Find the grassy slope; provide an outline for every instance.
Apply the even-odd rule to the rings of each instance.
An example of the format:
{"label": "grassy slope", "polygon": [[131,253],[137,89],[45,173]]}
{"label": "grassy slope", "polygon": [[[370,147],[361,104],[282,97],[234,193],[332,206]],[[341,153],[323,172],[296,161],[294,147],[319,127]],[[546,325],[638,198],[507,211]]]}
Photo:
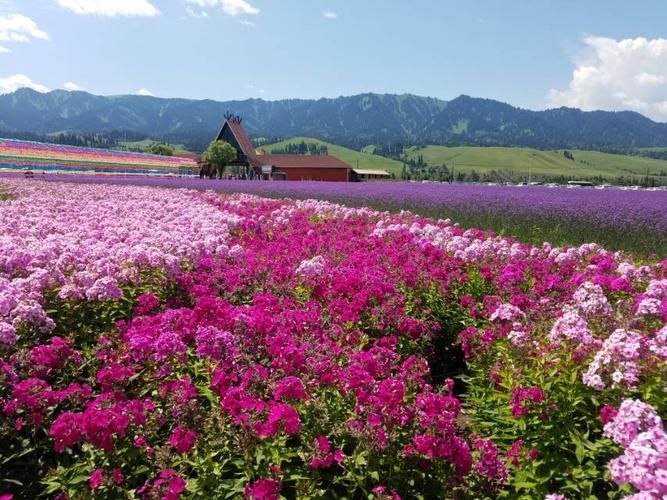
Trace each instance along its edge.
{"label": "grassy slope", "polygon": [[[120,142],[121,145],[126,148],[142,150],[142,151],[147,152],[149,146],[157,141],[146,139],[141,141],[127,142]],[[170,144],[174,149],[174,156],[178,156],[184,153],[192,153],[186,149],[183,144]]]}
{"label": "grassy slope", "polygon": [[274,148],[283,148],[289,143],[301,143],[302,141],[308,144],[312,143],[327,146],[329,154],[336,157],[349,164],[354,168],[367,169],[380,169],[395,174],[399,178],[402,168],[402,163],[398,161],[387,158],[367,152],[360,152],[340,146],[316,139],[303,137],[296,137],[281,142],[263,146],[259,149],[265,149],[268,154]]}
{"label": "grassy slope", "polygon": [[407,157],[416,159],[418,155],[423,155],[425,161],[430,165],[445,164],[458,170],[468,172],[474,170],[481,172],[494,170],[511,170],[516,175],[528,175],[530,169],[535,176],[546,175],[566,175],[584,179],[591,176],[614,177],[618,175],[627,175],[645,176],[648,169],[650,175],[657,175],[661,172],[667,172],[667,161],[633,156],[618,155],[587,151],[572,151],[575,161],[566,159],[561,152],[543,151],[525,148],[483,147],[460,147],[428,146],[423,148],[411,148],[406,151]]}

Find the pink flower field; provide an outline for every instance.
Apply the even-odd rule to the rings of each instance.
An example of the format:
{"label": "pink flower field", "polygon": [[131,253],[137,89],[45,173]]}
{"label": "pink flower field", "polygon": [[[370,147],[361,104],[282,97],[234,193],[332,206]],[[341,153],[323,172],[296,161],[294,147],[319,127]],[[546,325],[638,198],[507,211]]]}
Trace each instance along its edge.
{"label": "pink flower field", "polygon": [[592,243],[577,247],[531,246],[481,230],[460,228],[455,222],[344,206],[317,200],[266,199],[258,196],[148,187],[1,179],[0,196],[0,499],[41,497],[62,499],[361,498],[376,499],[561,498],[661,499],[667,497],[667,437],[665,429],[667,362],[667,261],[635,260]]}

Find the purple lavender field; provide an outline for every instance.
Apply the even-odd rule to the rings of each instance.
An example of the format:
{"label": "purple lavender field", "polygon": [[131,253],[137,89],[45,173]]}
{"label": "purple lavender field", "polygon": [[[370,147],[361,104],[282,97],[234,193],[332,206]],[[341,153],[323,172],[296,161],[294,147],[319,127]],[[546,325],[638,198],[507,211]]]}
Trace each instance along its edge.
{"label": "purple lavender field", "polygon": [[545,241],[560,245],[572,245],[595,241],[608,249],[628,251],[641,256],[655,255],[661,258],[667,257],[667,192],[555,188],[473,185],[463,184],[362,183],[290,182],[265,182],[210,180],[182,177],[137,177],[45,174],[38,180],[158,186],[168,188],[184,188],[225,192],[244,192],[271,197],[308,198],[326,199],[354,206],[367,206],[388,211],[407,210],[424,215],[439,218],[450,218],[463,226],[490,229],[528,243],[538,244]]}

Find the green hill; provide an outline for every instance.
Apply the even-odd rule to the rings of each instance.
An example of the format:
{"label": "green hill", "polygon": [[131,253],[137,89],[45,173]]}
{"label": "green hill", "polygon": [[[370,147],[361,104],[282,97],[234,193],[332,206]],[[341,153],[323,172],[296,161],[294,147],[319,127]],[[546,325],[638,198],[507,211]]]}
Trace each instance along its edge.
{"label": "green hill", "polygon": [[304,142],[307,144],[315,144],[319,146],[326,146],[329,154],[336,157],[352,166],[353,168],[368,169],[378,169],[385,170],[390,173],[394,173],[396,177],[400,177],[402,166],[401,162],[367,152],[360,152],[320,140],[306,137],[296,137],[276,143],[261,146],[259,149],[263,149],[270,154],[273,149],[282,149],[289,144],[297,144]]}
{"label": "green hill", "polygon": [[[151,144],[155,143],[157,141],[147,139],[140,141],[124,141],[119,143],[123,148],[127,148],[129,150],[138,150],[146,152]],[[184,154],[192,154],[192,152],[187,150],[183,144],[170,144],[174,149],[174,156],[178,156]]]}
{"label": "green hill", "polygon": [[480,173],[492,171],[510,171],[515,175],[528,177],[529,172],[536,178],[543,176],[570,176],[581,179],[598,176],[613,178],[621,175],[643,177],[647,175],[655,177],[667,176],[667,161],[635,156],[611,154],[590,151],[570,150],[574,159],[567,159],[562,151],[544,151],[526,148],[488,147],[460,147],[428,146],[408,148],[405,153],[408,159],[416,159],[421,155],[428,165],[440,165],[445,164],[456,171],[468,173],[474,170]]}

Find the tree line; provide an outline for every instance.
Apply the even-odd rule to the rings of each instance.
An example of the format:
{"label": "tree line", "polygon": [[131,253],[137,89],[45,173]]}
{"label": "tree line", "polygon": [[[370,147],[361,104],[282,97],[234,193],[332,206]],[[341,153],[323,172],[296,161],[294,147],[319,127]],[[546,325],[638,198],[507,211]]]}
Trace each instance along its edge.
{"label": "tree line", "polygon": [[327,145],[322,145],[314,143],[306,143],[304,140],[299,143],[288,143],[281,147],[275,147],[270,149],[270,154],[285,154],[302,155],[325,156],[329,154]]}

